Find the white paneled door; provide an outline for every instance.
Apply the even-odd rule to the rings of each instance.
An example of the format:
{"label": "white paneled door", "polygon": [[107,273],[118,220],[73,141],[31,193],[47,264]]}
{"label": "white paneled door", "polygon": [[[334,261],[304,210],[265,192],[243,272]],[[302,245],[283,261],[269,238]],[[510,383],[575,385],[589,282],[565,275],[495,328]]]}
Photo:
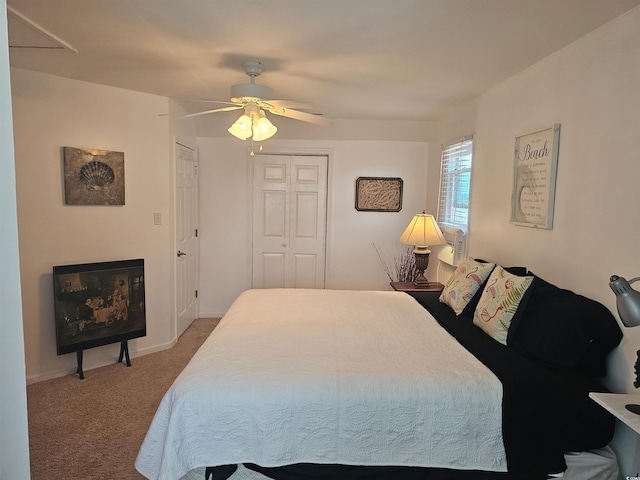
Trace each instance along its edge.
{"label": "white paneled door", "polygon": [[319,156],[254,155],[253,160],[253,288],[325,288],[326,209],[328,156]]}
{"label": "white paneled door", "polygon": [[198,224],[198,168],[196,150],[176,141],[175,146],[175,156],[176,174],[175,178],[176,190],[176,210],[175,214],[176,228],[176,290],[177,335],[180,336],[196,317],[197,313],[197,291],[199,252],[197,232]]}

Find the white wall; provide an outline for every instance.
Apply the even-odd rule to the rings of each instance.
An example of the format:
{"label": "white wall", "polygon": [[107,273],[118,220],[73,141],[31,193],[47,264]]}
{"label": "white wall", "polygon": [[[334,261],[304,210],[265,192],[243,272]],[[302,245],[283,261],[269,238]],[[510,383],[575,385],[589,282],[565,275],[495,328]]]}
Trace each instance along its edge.
{"label": "white wall", "polygon": [[11,111],[11,98],[5,0],[0,0],[0,165],[3,173],[0,177],[0,251],[4,254],[2,275],[0,281],[0,403],[0,479],[26,479],[30,477],[28,442],[27,409],[22,314],[21,303],[17,217],[13,138]]}
{"label": "white wall", "polygon": [[[173,237],[172,132],[169,119],[157,116],[171,108],[166,98],[16,69],[11,69],[14,122],[18,216],[27,380],[31,382],[74,372],[77,358],[72,354],[57,356],[53,312],[52,266],[59,265],[136,258],[145,258],[147,337],[129,341],[130,355],[135,356],[171,346],[175,341],[172,296],[172,241]],[[125,206],[64,206],[61,150],[63,146],[82,147],[122,151],[125,155]],[[86,350],[84,357],[85,368],[116,361],[119,351],[118,344]],[[153,212],[160,212],[164,220],[162,225],[153,225]]]}
{"label": "white wall", "polygon": [[[640,6],[510,79],[438,123],[438,140],[429,152],[430,172],[439,161],[440,149],[435,146],[471,133],[476,133],[471,198],[470,254],[511,265],[525,265],[538,275],[560,286],[600,301],[615,312],[615,297],[608,286],[609,275],[616,274],[629,278],[640,275],[640,224],[638,220],[638,182],[640,178],[640,159],[638,144],[640,101]],[[509,224],[513,174],[514,137],[554,125],[561,124],[554,225],[551,231],[516,226]],[[640,342],[640,328],[624,330],[625,337],[611,358],[607,383],[615,392],[637,392],[632,385],[634,376],[632,368]],[[638,472],[637,436],[620,424],[614,445],[620,458],[623,477]],[[437,178],[429,176],[429,206],[434,206],[433,190],[437,188]]]}
{"label": "white wall", "polygon": [[[327,288],[348,289],[390,289],[387,278],[379,265],[373,242],[395,246],[400,235],[413,216],[425,208],[427,143],[414,141],[391,141],[277,140],[268,141],[268,150],[297,154],[312,153],[327,153],[329,158],[328,226],[327,241]],[[250,159],[246,143],[233,138],[199,138],[200,175],[200,236],[201,266],[199,307],[201,316],[217,316],[223,314],[239,293],[251,287],[251,230]],[[378,176],[401,177],[404,182],[403,209],[399,212],[359,212],[355,210],[355,179],[360,176]]]}

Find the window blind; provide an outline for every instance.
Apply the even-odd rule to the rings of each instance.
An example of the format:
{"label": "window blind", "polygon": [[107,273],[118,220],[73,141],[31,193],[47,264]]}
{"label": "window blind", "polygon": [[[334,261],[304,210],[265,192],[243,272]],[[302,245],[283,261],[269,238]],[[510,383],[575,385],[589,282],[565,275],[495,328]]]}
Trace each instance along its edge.
{"label": "window blind", "polygon": [[469,212],[469,202],[473,143],[473,135],[461,141],[448,146],[443,149],[441,160],[441,169],[437,218],[440,225],[453,228],[459,228],[468,234]]}

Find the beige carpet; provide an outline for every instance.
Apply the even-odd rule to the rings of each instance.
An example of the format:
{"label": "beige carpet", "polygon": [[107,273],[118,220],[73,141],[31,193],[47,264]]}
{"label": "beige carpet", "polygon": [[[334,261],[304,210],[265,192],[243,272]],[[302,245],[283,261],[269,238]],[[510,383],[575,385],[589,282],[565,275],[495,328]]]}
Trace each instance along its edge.
{"label": "beige carpet", "polygon": [[[27,389],[32,480],[114,480],[137,480],[145,478],[135,471],[134,462],[149,425],[164,393],[217,324],[218,319],[198,319],[187,329],[172,349],[132,359],[132,366],[127,368],[124,362],[85,371],[85,380],[79,380],[78,375],[70,375],[30,385]],[[115,357],[119,351],[118,345],[114,345]]]}

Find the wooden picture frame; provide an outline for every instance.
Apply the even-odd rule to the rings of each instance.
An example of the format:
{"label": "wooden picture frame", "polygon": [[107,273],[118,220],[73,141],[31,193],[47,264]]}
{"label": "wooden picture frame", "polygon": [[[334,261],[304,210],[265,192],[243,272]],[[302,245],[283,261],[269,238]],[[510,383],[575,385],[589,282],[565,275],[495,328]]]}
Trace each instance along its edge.
{"label": "wooden picture frame", "polygon": [[358,177],[356,181],[355,209],[359,211],[386,212],[399,212],[402,208],[403,184],[402,178],[392,177]]}
{"label": "wooden picture frame", "polygon": [[511,223],[515,225],[546,229],[553,229],[553,222],[560,129],[560,124],[556,124],[549,128],[524,135],[516,137],[514,157],[514,169],[511,214]]}

